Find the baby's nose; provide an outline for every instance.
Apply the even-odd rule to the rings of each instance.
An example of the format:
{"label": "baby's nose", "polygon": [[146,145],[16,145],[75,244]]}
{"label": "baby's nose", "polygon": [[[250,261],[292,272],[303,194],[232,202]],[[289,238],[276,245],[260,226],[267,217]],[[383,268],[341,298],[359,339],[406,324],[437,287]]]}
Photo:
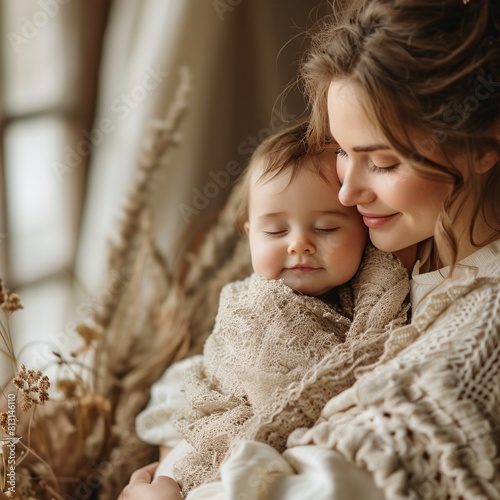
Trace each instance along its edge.
{"label": "baby's nose", "polygon": [[288,253],[290,254],[315,253],[315,246],[311,238],[309,238],[304,233],[299,235],[295,235],[290,242],[288,249]]}

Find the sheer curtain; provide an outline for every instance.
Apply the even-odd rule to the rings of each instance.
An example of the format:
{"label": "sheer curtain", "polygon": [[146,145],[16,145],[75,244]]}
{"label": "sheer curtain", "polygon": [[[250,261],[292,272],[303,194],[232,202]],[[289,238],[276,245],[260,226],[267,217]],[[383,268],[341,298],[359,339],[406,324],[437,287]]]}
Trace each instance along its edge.
{"label": "sheer curtain", "polygon": [[297,90],[289,92],[284,99],[280,99],[288,84],[294,81],[301,49],[303,28],[320,12],[309,3],[297,0],[268,1],[216,0],[212,1],[186,0],[146,0],[140,3],[133,0],[117,0],[113,5],[106,37],[100,84],[100,95],[95,127],[112,121],[112,131],[104,134],[94,150],[86,200],[83,229],[80,239],[77,270],[79,278],[94,295],[99,292],[106,263],[107,241],[114,236],[128,186],[132,181],[141,143],[147,134],[147,126],[152,118],[162,118],[172,100],[182,71],[189,72],[192,83],[188,113],[182,125],[180,144],[174,152],[169,166],[160,173],[153,194],[155,234],[160,247],[169,258],[176,238],[188,229],[200,227],[220,209],[229,193],[230,186],[211,191],[206,187],[231,166],[234,172],[243,168],[256,144],[274,128],[299,116],[304,110],[303,99]]}
{"label": "sheer curtain", "polygon": [[173,262],[175,243],[182,234],[192,234],[212,220],[229,196],[230,183],[245,166],[255,146],[273,130],[302,114],[305,106],[299,91],[286,89],[295,79],[299,57],[304,48],[303,33],[327,7],[328,1],[305,2],[301,0],[121,0],[2,0],[0,13],[4,37],[1,43],[1,137],[0,272],[8,287],[21,293],[25,309],[10,319],[18,350],[27,342],[35,342],[23,355],[20,361],[39,368],[51,360],[51,351],[70,347],[74,323],[85,319],[103,288],[109,241],[114,239],[127,192],[134,178],[139,152],[151,121],[163,118],[175,94],[181,73],[190,75],[189,109],[181,127],[180,144],[172,153],[169,165],[158,174],[151,196],[156,240],[163,253]]}
{"label": "sheer curtain", "polygon": [[[24,0],[20,2],[0,0],[0,21],[3,36],[0,41],[0,198],[0,272],[6,286],[21,295],[25,309],[13,315],[8,322],[18,353],[26,342],[37,342],[30,353],[24,351],[19,360],[30,366],[42,366],[50,360],[53,340],[64,328],[73,282],[72,278],[85,191],[84,187],[90,150],[81,155],[76,163],[64,168],[65,158],[85,137],[84,133],[92,127],[102,35],[105,27],[110,0]],[[2,358],[0,368],[7,368],[8,363]]]}

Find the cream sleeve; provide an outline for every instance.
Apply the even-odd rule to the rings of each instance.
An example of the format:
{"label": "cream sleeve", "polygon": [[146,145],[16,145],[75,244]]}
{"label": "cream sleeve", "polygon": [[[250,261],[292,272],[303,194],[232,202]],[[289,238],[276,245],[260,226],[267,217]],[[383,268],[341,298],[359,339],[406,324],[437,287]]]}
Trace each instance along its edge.
{"label": "cream sleeve", "polygon": [[150,444],[174,447],[181,441],[182,437],[175,428],[172,421],[172,415],[179,410],[187,406],[183,390],[184,375],[187,369],[193,365],[202,362],[203,356],[197,355],[185,359],[175,363],[168,368],[163,375],[151,388],[151,397],[147,406],[136,418],[135,425],[137,433],[140,439]]}

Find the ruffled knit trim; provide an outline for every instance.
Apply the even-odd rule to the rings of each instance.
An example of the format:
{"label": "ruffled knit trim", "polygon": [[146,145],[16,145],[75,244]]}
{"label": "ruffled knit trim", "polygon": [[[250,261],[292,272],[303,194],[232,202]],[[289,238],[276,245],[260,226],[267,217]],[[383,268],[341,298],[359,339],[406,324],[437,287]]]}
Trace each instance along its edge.
{"label": "ruffled knit trim", "polygon": [[485,284],[500,283],[500,278],[476,278],[476,270],[472,268],[464,267],[459,275],[452,279],[444,281],[431,293],[424,300],[424,302],[418,313],[413,318],[411,324],[405,326],[392,331],[388,340],[386,343],[384,353],[381,357],[377,365],[383,364],[392,359],[400,352],[410,345],[422,335],[443,312],[447,308],[457,300],[462,297],[464,297],[473,290]]}
{"label": "ruffled knit trim", "polygon": [[[429,297],[427,306],[411,325],[399,329],[391,334],[383,359],[376,368],[365,375],[348,391],[333,399],[328,406],[333,410],[324,413],[326,418],[310,430],[300,429],[291,434],[287,443],[288,447],[313,444],[335,449],[343,454],[347,460],[372,472],[379,487],[383,488],[387,498],[477,499],[500,498],[500,458],[498,452],[498,428],[491,427],[499,419],[500,388],[498,382],[498,346],[500,342],[500,280],[496,278],[475,278],[473,273],[458,284],[450,281]],[[482,304],[468,313],[477,320],[474,329],[467,325],[463,333],[455,331],[456,353],[449,349],[454,341],[445,335],[440,339],[447,344],[437,353],[423,362],[417,354],[424,344],[415,348],[415,355],[409,350],[402,356],[395,356],[425,333],[438,345],[442,326],[432,329],[432,325],[444,310],[470,293],[467,304]],[[481,372],[482,390],[488,391],[487,384],[493,392],[489,395],[489,406],[475,401],[464,392],[473,374]],[[460,358],[460,348],[466,339],[471,340],[471,359]],[[460,308],[455,308],[449,315],[460,315]]]}
{"label": "ruffled knit trim", "polygon": [[[500,464],[490,422],[483,417],[474,403],[460,398],[459,381],[444,360],[438,367],[436,362],[410,371],[397,374],[394,379],[381,381],[378,387],[360,387],[358,391],[358,408],[336,415],[308,430],[300,429],[290,435],[288,446],[315,445],[336,449],[349,461],[372,472],[377,485],[383,489],[388,499],[456,498],[473,499],[500,498]],[[377,406],[366,406],[382,397],[383,401]]]}

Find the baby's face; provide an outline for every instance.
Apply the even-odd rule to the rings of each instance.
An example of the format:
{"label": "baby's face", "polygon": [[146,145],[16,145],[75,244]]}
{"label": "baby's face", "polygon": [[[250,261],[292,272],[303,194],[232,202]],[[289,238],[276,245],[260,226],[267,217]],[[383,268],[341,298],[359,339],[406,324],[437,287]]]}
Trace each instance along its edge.
{"label": "baby's face", "polygon": [[291,169],[270,180],[258,181],[259,172],[255,172],[251,181],[249,205],[249,219],[245,226],[248,233],[254,271],[261,276],[270,279],[283,279],[288,286],[302,293],[312,296],[318,296],[346,282],[354,276],[360,264],[367,237],[367,230],[356,208],[342,206],[337,198],[340,186],[332,165],[326,173],[328,181],[306,168],[302,169],[290,184]]}

